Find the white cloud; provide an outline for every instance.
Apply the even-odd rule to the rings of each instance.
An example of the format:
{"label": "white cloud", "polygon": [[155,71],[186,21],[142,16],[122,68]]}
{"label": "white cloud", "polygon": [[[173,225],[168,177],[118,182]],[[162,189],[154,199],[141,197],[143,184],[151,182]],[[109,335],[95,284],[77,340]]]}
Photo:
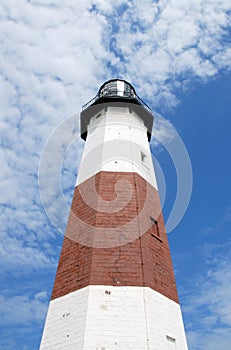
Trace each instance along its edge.
{"label": "white cloud", "polygon": [[159,144],[165,145],[169,143],[178,136],[176,131],[170,122],[156,113],[154,115],[154,126],[153,137],[151,141],[151,145],[153,144],[154,146],[161,145]]}
{"label": "white cloud", "polygon": [[87,9],[91,2],[73,2],[69,2],[67,6],[59,1],[55,4],[47,2],[21,0],[16,2],[12,1],[0,5],[2,16],[0,31],[4,36],[1,42],[0,74],[1,94],[1,110],[0,114],[2,135],[1,144],[1,200],[2,204],[1,217],[1,227],[4,237],[1,248],[1,258],[3,269],[11,264],[24,264],[35,267],[41,267],[53,262],[49,254],[43,247],[44,242],[53,235],[51,227],[45,217],[39,198],[37,176],[40,155],[46,139],[57,123],[74,111],[79,111],[82,105],[95,93],[94,88],[99,85],[99,76],[103,75],[105,71],[104,58],[111,56],[104,48],[101,41],[105,18],[99,14],[91,14]]}
{"label": "white cloud", "polygon": [[[49,238],[43,239],[42,243],[38,243],[38,237],[36,231],[28,231],[28,227],[23,226],[21,227],[17,224],[12,226],[19,229],[21,234],[18,238],[17,229],[15,235],[6,233],[1,234],[0,252],[1,270],[1,274],[5,272],[12,274],[18,274],[16,273],[25,274],[29,270],[33,269],[50,268],[56,265],[56,258],[55,250],[49,242]],[[23,223],[23,218],[18,217],[17,220],[21,220]],[[24,236],[22,236],[22,232],[24,232]],[[27,217],[24,219],[28,219]],[[33,218],[31,221],[33,222]]]}
{"label": "white cloud", "polygon": [[[163,94],[163,86],[171,94],[175,92],[174,87],[174,80],[184,79],[184,73],[189,74],[191,79],[198,78],[203,80],[215,75],[219,69],[230,67],[229,53],[230,49],[225,37],[228,33],[227,28],[230,22],[230,1],[206,1],[201,0],[161,1],[156,2],[147,0],[141,3],[135,2],[129,2],[127,11],[123,12],[119,18],[117,32],[112,34],[114,42],[114,52],[122,58],[120,68],[127,77],[132,79],[143,93],[148,95],[154,106],[162,106]],[[171,100],[167,100],[164,102],[171,106]],[[218,57],[226,57],[220,61]]]}
{"label": "white cloud", "polygon": [[32,297],[26,296],[19,296],[5,297],[4,295],[0,295],[1,310],[0,311],[0,325],[5,327],[10,326],[17,325],[22,327],[23,326],[34,324],[39,324],[44,320],[44,316],[47,310],[47,296],[45,292],[41,292],[36,295]]}
{"label": "white cloud", "polygon": [[230,269],[231,261],[231,242],[227,242],[223,244],[206,244],[203,249],[202,254],[204,255],[203,268],[204,274],[196,276],[196,283],[194,277],[191,282],[190,294],[184,296],[184,313],[186,320],[188,338],[191,349],[199,350],[215,349],[220,348],[226,350],[230,349],[231,333],[231,273]]}

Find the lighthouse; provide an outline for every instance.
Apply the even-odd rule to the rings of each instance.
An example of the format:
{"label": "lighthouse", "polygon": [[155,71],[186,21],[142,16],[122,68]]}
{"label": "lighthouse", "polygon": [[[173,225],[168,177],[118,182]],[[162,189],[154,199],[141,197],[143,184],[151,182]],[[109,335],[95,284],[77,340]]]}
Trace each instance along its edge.
{"label": "lighthouse", "polygon": [[103,84],[94,98],[84,106],[80,115],[81,137],[85,140],[85,144],[71,207],[53,289],[40,346],[40,350],[125,350],[129,349],[140,350],[188,350],[171,257],[161,207],[149,144],[153,125],[153,113],[139,97],[131,83],[121,79],[112,79]]}

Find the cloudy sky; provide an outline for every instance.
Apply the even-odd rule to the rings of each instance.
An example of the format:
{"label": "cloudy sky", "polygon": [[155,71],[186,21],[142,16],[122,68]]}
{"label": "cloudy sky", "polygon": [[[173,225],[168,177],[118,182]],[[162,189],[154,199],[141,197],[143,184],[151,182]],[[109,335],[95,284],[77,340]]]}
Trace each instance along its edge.
{"label": "cloudy sky", "polygon": [[[231,341],[231,215],[230,188],[231,168],[230,164],[231,54],[230,38],[231,4],[229,0],[165,0],[155,1],[117,0],[66,0],[10,0],[0,3],[0,40],[1,44],[0,67],[0,115],[1,145],[0,170],[1,182],[0,196],[1,200],[0,283],[0,350],[25,350],[38,349],[63,237],[46,216],[39,194],[38,174],[40,158],[47,139],[59,124],[71,116],[76,115],[76,131],[78,135],[78,116],[82,106],[96,94],[99,86],[106,80],[117,77],[129,80],[135,87],[138,94],[154,110],[170,121],[181,137],[189,153],[193,171],[193,188],[191,200],[186,213],[179,225],[169,234],[169,238],[189,347],[193,350],[229,350]],[[176,194],[176,172],[167,151],[152,140],[152,152],[159,163],[165,178],[167,192],[164,207],[164,214],[167,222]],[[62,169],[62,186],[67,204],[70,203],[84,142],[78,139],[65,157]],[[165,141],[174,137],[166,121],[160,132]],[[59,213],[65,220],[65,213]]]}

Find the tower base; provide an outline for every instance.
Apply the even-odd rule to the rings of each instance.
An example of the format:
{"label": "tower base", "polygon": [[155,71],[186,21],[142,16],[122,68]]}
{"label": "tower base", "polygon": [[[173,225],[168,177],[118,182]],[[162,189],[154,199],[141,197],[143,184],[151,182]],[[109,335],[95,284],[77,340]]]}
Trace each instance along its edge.
{"label": "tower base", "polygon": [[117,349],[125,350],[129,349],[138,350],[188,350],[187,345],[181,312],[180,305],[168,298],[148,287],[138,287],[124,286],[124,287],[97,285],[92,285],[70,293],[64,296],[51,300],[43,335],[40,350],[119,350]]}

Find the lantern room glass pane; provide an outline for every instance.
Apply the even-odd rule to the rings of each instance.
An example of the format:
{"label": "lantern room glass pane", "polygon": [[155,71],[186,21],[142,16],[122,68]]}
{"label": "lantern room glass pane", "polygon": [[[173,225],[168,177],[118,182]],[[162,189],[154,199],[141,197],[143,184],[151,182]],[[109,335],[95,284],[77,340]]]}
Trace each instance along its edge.
{"label": "lantern room glass pane", "polygon": [[105,96],[111,97],[115,96],[128,97],[134,97],[135,95],[133,88],[127,83],[125,81],[119,80],[115,80],[109,82],[103,86],[99,93],[100,97],[107,97]]}

